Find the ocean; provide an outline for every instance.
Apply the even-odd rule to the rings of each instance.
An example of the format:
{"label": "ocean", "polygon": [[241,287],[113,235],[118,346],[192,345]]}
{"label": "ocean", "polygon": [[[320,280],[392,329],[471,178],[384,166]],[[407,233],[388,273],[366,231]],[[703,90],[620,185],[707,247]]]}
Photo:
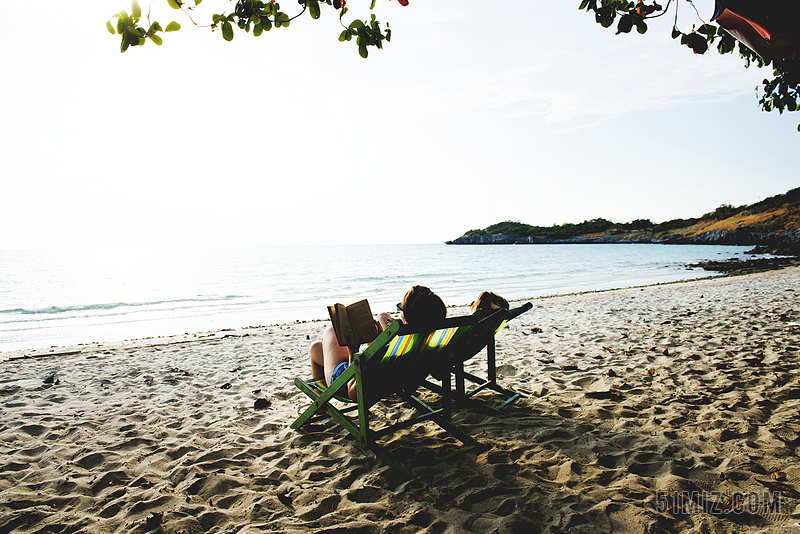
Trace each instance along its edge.
{"label": "ocean", "polygon": [[0,250],[0,352],[153,337],[323,319],[327,317],[326,305],[338,302],[347,304],[367,297],[374,311],[393,311],[407,289],[416,284],[429,286],[449,305],[468,305],[482,290],[491,290],[511,300],[677,281],[714,275],[701,269],[689,269],[686,264],[741,256],[748,247],[638,244],[452,246],[441,244],[414,245],[310,246],[129,248],[70,250]]}

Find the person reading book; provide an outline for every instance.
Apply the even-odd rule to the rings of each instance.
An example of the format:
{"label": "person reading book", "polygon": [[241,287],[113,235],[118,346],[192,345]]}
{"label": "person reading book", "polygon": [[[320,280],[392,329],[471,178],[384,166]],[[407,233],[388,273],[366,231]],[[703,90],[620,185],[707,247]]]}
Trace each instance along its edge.
{"label": "person reading book", "polygon": [[[358,352],[360,343],[341,345],[335,329],[332,324],[326,327],[323,333],[322,340],[312,343],[310,351],[310,358],[312,377],[316,379],[324,377],[328,386],[340,376],[352,361],[352,355]],[[404,296],[402,302],[397,306],[401,314],[400,320],[408,324],[425,324],[440,321],[446,319],[446,308],[441,298],[424,286],[413,286]],[[383,312],[378,314],[373,321],[376,334],[388,327],[395,319],[389,313]],[[341,395],[356,401],[356,389],[355,380],[351,379],[347,385],[347,391],[339,391]],[[332,321],[336,321],[335,314],[331,312]],[[358,311],[363,313],[363,308]]]}

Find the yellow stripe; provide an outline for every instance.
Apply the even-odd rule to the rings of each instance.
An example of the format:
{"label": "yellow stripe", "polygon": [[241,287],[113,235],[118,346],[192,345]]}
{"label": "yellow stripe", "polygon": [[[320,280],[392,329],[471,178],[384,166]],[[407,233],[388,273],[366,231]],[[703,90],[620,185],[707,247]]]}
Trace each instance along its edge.
{"label": "yellow stripe", "polygon": [[409,351],[413,348],[416,334],[413,334],[396,337],[393,339],[382,360],[383,361],[387,361],[399,356],[401,356]]}
{"label": "yellow stripe", "polygon": [[433,348],[440,348],[447,345],[452,338],[457,328],[453,327],[453,328],[442,329],[438,330],[431,334],[427,343],[428,347]]}
{"label": "yellow stripe", "polygon": [[499,332],[502,327],[507,323],[507,320],[503,320],[502,322],[495,331],[494,334],[495,335]]}

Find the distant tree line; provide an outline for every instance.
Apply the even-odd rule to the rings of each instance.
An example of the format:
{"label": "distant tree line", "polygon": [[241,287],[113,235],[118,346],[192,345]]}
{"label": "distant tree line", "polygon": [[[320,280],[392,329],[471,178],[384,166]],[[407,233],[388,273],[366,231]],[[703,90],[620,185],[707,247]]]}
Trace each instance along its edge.
{"label": "distant tree line", "polygon": [[513,235],[519,237],[538,237],[554,239],[568,238],[573,236],[607,232],[613,229],[619,231],[648,229],[655,225],[649,220],[640,219],[627,223],[615,223],[607,219],[599,218],[578,223],[567,223],[546,227],[529,225],[515,221],[506,221],[494,224],[482,230],[471,230],[464,235],[467,236],[489,234],[500,234]]}

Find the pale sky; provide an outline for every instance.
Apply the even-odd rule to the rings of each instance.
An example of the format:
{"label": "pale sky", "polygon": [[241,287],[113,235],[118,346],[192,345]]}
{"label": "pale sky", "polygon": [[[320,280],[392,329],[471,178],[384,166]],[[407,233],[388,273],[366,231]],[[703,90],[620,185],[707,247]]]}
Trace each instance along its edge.
{"label": "pale sky", "polygon": [[[164,46],[147,45],[119,53],[119,36],[107,33],[104,21],[131,4],[115,0],[47,1],[4,0],[0,5],[0,92],[4,109],[1,134],[0,248],[227,243],[237,244],[332,243],[438,243],[507,219],[543,226],[603,217],[620,223],[647,217],[655,222],[702,215],[722,204],[749,204],[800,185],[797,161],[800,113],[760,112],[754,89],[770,71],[744,67],[737,55],[696,55],[670,38],[672,14],[651,22],[648,34],[616,35],[576,8],[580,1],[439,2],[415,0],[406,8],[393,1],[379,0],[375,13],[394,30],[391,43],[362,60],[354,43],[340,43],[337,13],[324,5],[320,21],[305,17],[256,38],[239,30],[231,44],[156,0],[152,16],[164,25],[174,18],[184,27],[177,33],[163,34]],[[701,21],[687,1],[680,0],[680,27],[686,31],[712,17],[713,0],[695,0]],[[233,8],[227,0],[205,0],[195,20],[207,22],[210,12]],[[368,17],[369,0],[349,0],[350,15]]]}

